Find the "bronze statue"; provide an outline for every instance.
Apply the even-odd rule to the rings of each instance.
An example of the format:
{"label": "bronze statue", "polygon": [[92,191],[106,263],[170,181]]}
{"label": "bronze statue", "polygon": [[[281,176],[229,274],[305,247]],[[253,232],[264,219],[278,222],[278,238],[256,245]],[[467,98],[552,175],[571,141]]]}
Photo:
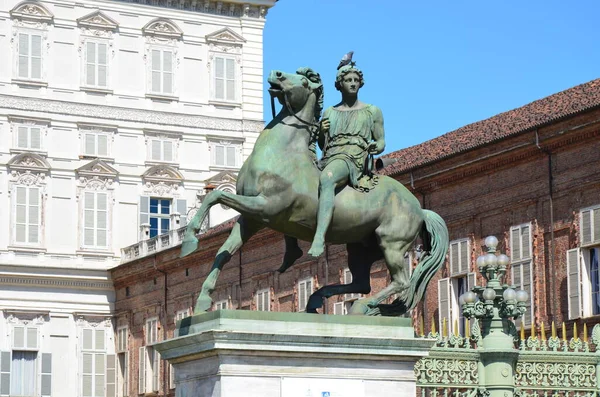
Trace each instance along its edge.
{"label": "bronze statue", "polygon": [[[197,249],[199,227],[213,205],[224,204],[241,213],[228,238],[218,251],[210,273],[204,282],[195,307],[195,314],[207,310],[212,306],[211,294],[214,289],[221,269],[247,240],[260,229],[268,227],[281,232],[293,243],[295,238],[312,241],[317,229],[318,190],[322,173],[316,165],[310,145],[319,130],[325,135],[332,135],[336,124],[330,112],[329,133],[325,123],[317,124],[322,110],[323,88],[319,74],[308,68],[301,68],[295,73],[272,71],[269,76],[270,92],[283,105],[282,109],[261,133],[251,154],[241,168],[237,182],[237,195],[216,189],[207,195],[198,211],[188,224],[183,243],[181,256],[188,255]],[[349,268],[354,278],[351,284],[324,286],[310,296],[306,312],[316,312],[322,305],[322,298],[345,293],[370,293],[370,267],[378,259],[384,258],[392,279],[390,285],[372,296],[356,301],[351,310],[352,313],[398,315],[412,309],[422,297],[428,283],[444,262],[448,244],[448,231],[442,219],[434,212],[421,209],[419,202],[401,183],[387,176],[380,176],[377,187],[365,193],[348,185],[333,196],[334,211],[325,234],[325,241],[347,245]],[[362,172],[349,170],[361,162],[340,160],[332,146],[327,148],[327,136],[323,141],[325,152],[333,160],[324,162],[326,171],[329,164],[343,164],[347,169],[346,178],[352,185]],[[424,252],[411,276],[404,264],[404,256],[420,234],[424,244]],[[367,145],[353,140],[352,144],[361,148],[361,153],[383,151],[383,125],[380,130]],[[369,112],[370,123],[382,123],[379,110],[365,105],[359,109],[361,114]],[[350,77],[343,90],[358,92],[360,82],[356,78],[357,72],[344,74]],[[399,294],[392,306],[381,303],[394,294]],[[351,154],[356,149],[352,146],[345,146]],[[352,131],[368,131],[361,127]]]}

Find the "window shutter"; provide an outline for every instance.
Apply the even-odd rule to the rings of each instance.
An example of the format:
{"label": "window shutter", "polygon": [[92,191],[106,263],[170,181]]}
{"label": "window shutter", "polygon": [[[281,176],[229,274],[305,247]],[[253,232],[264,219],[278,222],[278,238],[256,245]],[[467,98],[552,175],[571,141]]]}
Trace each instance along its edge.
{"label": "window shutter", "polygon": [[152,71],[151,74],[151,78],[152,92],[159,93],[161,92],[161,50],[152,50],[151,63],[151,67]]}
{"label": "window shutter", "polygon": [[91,329],[83,329],[82,336],[83,341],[82,342],[82,350],[92,350],[93,348],[93,330]]}
{"label": "window shutter", "polygon": [[93,359],[94,353],[84,353],[82,363],[82,397],[93,397]]}
{"label": "window shutter", "polygon": [[122,392],[123,397],[125,397],[129,396],[129,354],[128,352],[123,354],[123,394]]}
{"label": "window shutter", "polygon": [[467,240],[464,240],[460,242],[460,255],[459,270],[460,274],[468,272],[470,270],[469,265],[470,259],[468,247],[469,245]]}
{"label": "window shutter", "polygon": [[174,366],[170,364],[169,365],[169,385],[170,389],[174,389],[175,387],[175,373]]}
{"label": "window shutter", "polygon": [[117,386],[116,373],[117,375],[116,366],[116,354],[108,354],[106,357],[106,397],[116,397],[116,390]]}
{"label": "window shutter", "polygon": [[225,147],[221,145],[215,145],[215,164],[220,166],[225,165]]}
{"label": "window shutter", "polygon": [[530,232],[530,226],[522,226],[521,229],[521,238],[522,256],[520,256],[524,259],[529,258],[531,257],[530,244],[531,235]]}
{"label": "window shutter", "polygon": [[298,292],[299,296],[298,297],[298,309],[299,311],[303,311],[305,309],[306,305],[306,288],[305,283],[301,282],[299,285]]}
{"label": "window shutter", "polygon": [[4,396],[8,396],[10,393],[11,357],[11,351],[4,351],[0,353],[0,395]]}
{"label": "window shutter", "polygon": [[166,94],[172,94],[174,90],[173,89],[173,55],[171,51],[163,50],[163,89],[162,91]]}
{"label": "window shutter", "polygon": [[450,278],[446,278],[438,280],[438,296],[439,318],[439,329],[441,333],[442,328],[443,320],[446,319],[447,323],[451,321],[450,314],[451,316],[450,301]]}
{"label": "window shutter", "polygon": [[453,276],[459,273],[459,243],[456,242],[451,244],[450,249],[450,275]]}
{"label": "window shutter", "polygon": [[106,364],[105,359],[107,355],[102,353],[94,354],[94,363],[95,367],[94,372],[95,373],[94,396],[104,396],[106,378],[105,376]]}
{"label": "window shutter", "polygon": [[15,227],[15,236],[16,242],[20,242],[24,243],[27,242],[27,187],[17,187],[16,190]]}
{"label": "window shutter", "polygon": [[581,282],[580,248],[567,250],[566,257],[567,255],[567,275],[568,309],[568,313],[569,319],[576,319],[582,317],[582,305]]}
{"label": "window shutter", "polygon": [[29,34],[23,33],[19,33],[18,51],[19,55],[18,66],[18,77],[25,78],[29,78]]}
{"label": "window shutter", "polygon": [[86,61],[86,84],[90,86],[96,85],[96,43],[92,42],[87,42]]}
{"label": "window shutter", "polygon": [[107,45],[103,43],[97,43],[98,53],[98,78],[97,85],[101,87],[107,87],[107,70],[108,58]]}
{"label": "window shutter", "polygon": [[236,99],[235,96],[235,61],[229,57],[226,61],[226,100],[232,101]]}
{"label": "window shutter", "polygon": [[153,371],[152,376],[153,374],[152,383],[152,391],[157,392],[159,391],[159,386],[160,364],[160,355],[158,351],[155,350],[157,349],[152,348],[153,358]]}
{"label": "window shutter", "polygon": [[153,139],[152,141],[151,139],[151,159],[154,160],[159,160],[159,162],[162,158],[161,153],[162,152],[161,141],[157,139]]}
{"label": "window shutter", "polygon": [[100,156],[108,156],[108,135],[104,134],[98,134],[97,137],[98,142],[98,146],[97,155]]}
{"label": "window shutter", "polygon": [[218,57],[214,57],[215,77],[215,98],[221,100],[225,99],[225,83],[224,79],[225,77],[225,73],[224,66],[225,68],[224,58]]}
{"label": "window shutter", "polygon": [[512,229],[511,230],[511,260],[514,261],[519,260],[521,259],[520,240],[520,229],[518,228],[514,228]]}
{"label": "window shutter", "polygon": [[164,141],[162,142],[163,146],[163,161],[173,161],[174,158],[173,153],[173,142],[169,141]]}
{"label": "window shutter", "polygon": [[27,337],[27,345],[26,347],[30,349],[37,349],[38,347],[38,328],[29,327],[26,329]]}
{"label": "window shutter", "polygon": [[104,329],[98,329],[96,330],[95,331],[95,342],[94,349],[97,350],[104,350],[105,348],[105,333]]}
{"label": "window shutter", "polygon": [[32,127],[29,129],[30,133],[30,148],[33,149],[41,149],[41,132],[40,128],[36,127]]}
{"label": "window shutter", "polygon": [[524,324],[527,326],[531,325],[532,320],[533,316],[533,307],[531,301],[533,298],[533,294],[531,278],[531,271],[532,263],[528,262],[522,265],[523,275],[523,285],[522,289],[528,292],[529,296],[529,301],[527,302],[528,310],[525,314],[524,319]]}
{"label": "window shutter", "polygon": [[180,215],[180,222],[179,227],[182,227],[187,225],[187,207],[186,200],[184,199],[177,199],[175,204],[176,206],[176,210]]}
{"label": "window shutter", "polygon": [[86,155],[94,155],[96,154],[95,135],[96,134],[90,133],[86,133],[84,136],[85,143],[84,146],[84,150]]}
{"label": "window shutter", "polygon": [[26,347],[25,343],[25,327],[21,326],[15,326],[13,329],[13,348],[16,349],[21,349]]}
{"label": "window shutter", "polygon": [[147,196],[141,196],[140,199],[140,226],[144,224],[149,224],[149,204],[150,198]]}
{"label": "window shutter", "polygon": [[42,353],[41,376],[41,397],[52,396],[52,355],[49,353]]}
{"label": "window shutter", "polygon": [[84,195],[84,246],[94,246],[95,213],[96,201],[96,197],[95,193],[91,192],[85,192]]}
{"label": "window shutter", "polygon": [[41,75],[42,61],[41,57],[42,55],[42,37],[39,35],[31,35],[31,74],[30,78],[35,79],[41,79]]}
{"label": "window shutter", "polygon": [[477,273],[471,272],[467,274],[467,291],[471,291],[476,285],[476,274]]}
{"label": "window shutter", "polygon": [[95,245],[99,247],[107,247],[108,212],[108,201],[106,193],[97,193],[97,197],[96,230],[96,240]]}
{"label": "window shutter", "polygon": [[27,127],[21,126],[17,128],[17,146],[20,148],[28,148],[29,144],[29,140],[28,138],[29,132],[28,134],[29,130]]}
{"label": "window shutter", "polygon": [[227,150],[227,155],[226,157],[227,161],[227,166],[236,166],[236,148],[232,146],[229,146],[225,149]]}
{"label": "window shutter", "polygon": [[28,243],[39,243],[39,227],[40,221],[39,217],[40,205],[40,192],[39,188],[29,188],[29,196],[28,233]]}
{"label": "window shutter", "polygon": [[335,302],[333,306],[333,314],[336,315],[343,315],[344,313],[344,302]]}

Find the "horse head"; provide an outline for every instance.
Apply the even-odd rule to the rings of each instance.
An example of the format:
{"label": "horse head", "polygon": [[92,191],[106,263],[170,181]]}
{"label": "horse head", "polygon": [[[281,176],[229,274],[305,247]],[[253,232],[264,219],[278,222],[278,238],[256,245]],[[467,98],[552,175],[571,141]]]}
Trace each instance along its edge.
{"label": "horse head", "polygon": [[277,98],[285,110],[292,113],[297,113],[304,109],[312,93],[315,93],[316,99],[314,113],[314,120],[319,120],[323,106],[323,87],[320,75],[309,68],[300,68],[295,73],[288,73],[276,70],[271,71],[268,80],[270,85],[269,92],[272,98]]}

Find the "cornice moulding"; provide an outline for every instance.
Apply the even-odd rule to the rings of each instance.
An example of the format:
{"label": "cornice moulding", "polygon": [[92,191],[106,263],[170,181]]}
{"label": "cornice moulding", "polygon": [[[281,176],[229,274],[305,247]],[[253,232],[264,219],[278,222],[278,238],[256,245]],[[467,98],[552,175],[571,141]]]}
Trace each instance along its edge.
{"label": "cornice moulding", "polygon": [[10,285],[31,286],[50,287],[73,288],[104,290],[112,290],[114,285],[110,282],[92,281],[49,278],[28,277],[18,276],[8,276],[0,276],[0,285]]}

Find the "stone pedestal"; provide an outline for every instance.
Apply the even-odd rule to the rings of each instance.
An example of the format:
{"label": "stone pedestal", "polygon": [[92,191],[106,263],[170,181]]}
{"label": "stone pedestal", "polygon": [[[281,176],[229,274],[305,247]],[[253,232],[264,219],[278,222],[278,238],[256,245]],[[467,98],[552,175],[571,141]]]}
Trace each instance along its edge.
{"label": "stone pedestal", "polygon": [[302,313],[284,313],[224,310],[202,314],[184,319],[178,325],[176,337],[155,345],[161,356],[175,366],[176,397],[414,397],[416,393],[414,363],[427,354],[434,341],[415,337],[410,319],[356,316],[315,315]]}

